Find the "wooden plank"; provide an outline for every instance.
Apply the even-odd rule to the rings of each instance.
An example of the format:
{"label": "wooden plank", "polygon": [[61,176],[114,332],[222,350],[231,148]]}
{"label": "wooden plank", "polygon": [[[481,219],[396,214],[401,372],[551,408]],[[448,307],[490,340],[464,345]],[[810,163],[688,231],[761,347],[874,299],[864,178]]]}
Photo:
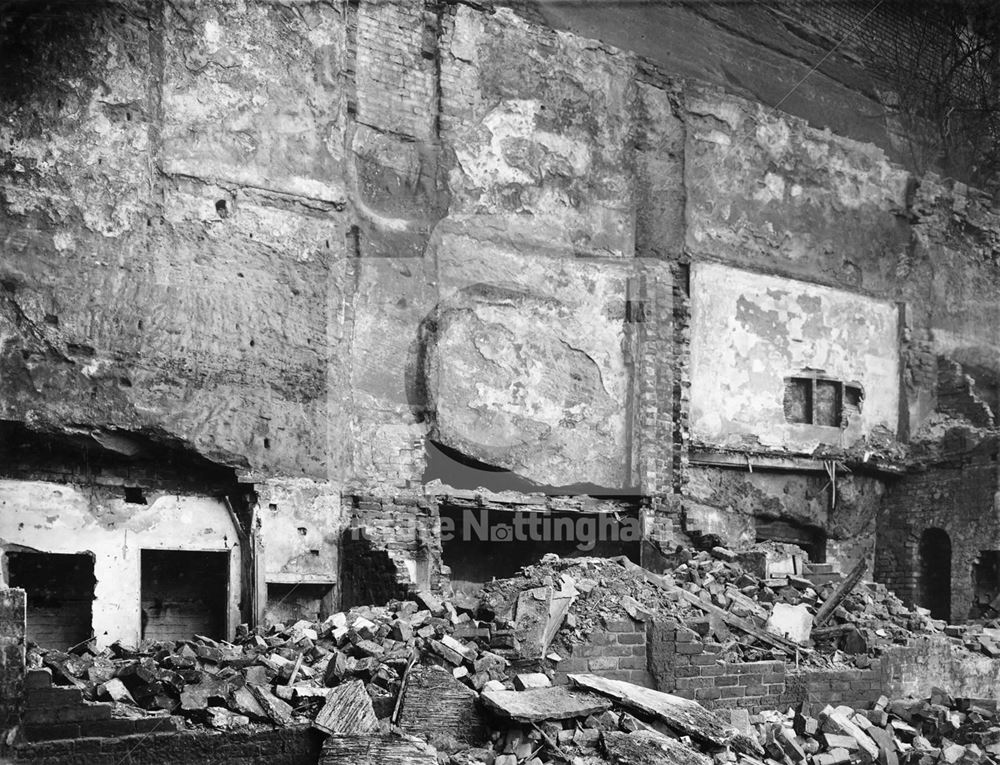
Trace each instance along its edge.
{"label": "wooden plank", "polygon": [[476,705],[477,693],[454,678],[451,673],[438,667],[413,666],[402,693],[398,725],[408,733],[427,736],[434,734],[449,735],[461,742],[476,745],[485,740],[486,734],[482,718]]}
{"label": "wooden plank", "polygon": [[655,731],[640,730],[632,733],[609,731],[603,733],[603,742],[607,758],[614,765],[711,765],[712,759],[679,741]]}
{"label": "wooden plank", "polygon": [[808,650],[784,638],[767,632],[757,627],[750,622],[726,611],[679,587],[671,586],[668,591],[675,592],[687,602],[700,608],[710,614],[718,617],[728,625],[754,637],[761,642],[774,647],[793,656],[798,652],[804,652]]}
{"label": "wooden plank", "polygon": [[[732,744],[740,746],[738,731],[732,726],[725,723],[723,719],[695,701],[642,687],[628,682],[610,679],[590,674],[570,674],[569,679],[575,686],[607,696],[625,707],[644,714],[655,716],[680,733],[711,746],[724,747]],[[744,741],[743,746],[750,745]]]}
{"label": "wooden plank", "polygon": [[437,758],[432,749],[418,739],[391,734],[380,735],[341,735],[328,737],[324,743],[319,760],[319,765],[407,765],[437,765]]}
{"label": "wooden plank", "polygon": [[609,710],[612,706],[611,702],[600,696],[584,692],[572,690],[564,686],[556,686],[525,691],[484,690],[480,698],[488,708],[507,718],[522,722],[535,722],[583,717]]}
{"label": "wooden plank", "polygon": [[841,602],[850,594],[860,581],[865,572],[867,565],[866,559],[862,558],[851,571],[848,576],[826,600],[819,608],[814,619],[814,627],[821,627],[829,618]]}
{"label": "wooden plank", "polygon": [[372,733],[378,729],[378,722],[371,700],[362,681],[353,679],[330,690],[326,698],[326,702],[313,721],[312,726],[325,733],[338,735],[347,734],[355,735]]}
{"label": "wooden plank", "polygon": [[727,624],[758,639],[765,644],[770,645],[794,656],[796,652],[805,653],[809,651],[793,642],[766,632],[747,620],[730,613],[668,581],[663,577],[645,569],[621,555],[613,559],[628,570],[639,573],[651,584],[671,593],[675,593],[684,600],[719,618]]}

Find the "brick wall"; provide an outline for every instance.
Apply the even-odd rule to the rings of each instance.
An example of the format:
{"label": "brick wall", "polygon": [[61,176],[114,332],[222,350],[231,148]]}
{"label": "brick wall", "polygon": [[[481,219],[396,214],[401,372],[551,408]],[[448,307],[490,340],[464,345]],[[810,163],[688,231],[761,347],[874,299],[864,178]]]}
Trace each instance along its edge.
{"label": "brick wall", "polygon": [[649,669],[657,689],[686,698],[695,699],[709,708],[740,707],[754,711],[779,708],[785,693],[785,665],[780,661],[736,663],[722,661],[719,656],[722,645],[701,643],[697,633],[670,619],[655,622],[650,626],[648,647]]}
{"label": "brick wall", "polygon": [[869,708],[886,690],[886,682],[881,662],[876,662],[868,669],[816,670],[796,670],[784,667],[785,679],[785,688],[781,706],[804,704],[809,705],[814,712],[828,704],[835,705],[846,705],[855,708]]}
{"label": "brick wall", "polygon": [[24,685],[24,699],[22,719],[24,739],[30,742],[64,739],[127,736],[138,734],[176,732],[184,723],[180,718],[164,717],[153,717],[134,719],[112,718],[112,704],[105,702],[91,702],[84,700],[81,689],[53,686],[51,671],[47,668],[27,670]]}
{"label": "brick wall", "polygon": [[914,696],[920,698],[926,697],[933,687],[941,687],[954,696],[976,698],[1000,698],[1000,661],[983,655],[958,651],[950,640],[939,636],[928,636],[915,639],[905,646],[893,646],[882,658],[881,666],[884,691],[889,697]]}
{"label": "brick wall", "polygon": [[[442,549],[439,514],[435,503],[422,496],[398,496],[390,498],[354,495],[345,497],[345,510],[349,514],[350,522],[341,556],[341,578],[345,604],[379,603],[404,593],[424,589],[439,590],[448,576],[442,567]],[[381,553],[391,567],[382,573],[395,578],[395,589],[390,582],[384,582],[388,597],[379,597],[379,592],[351,592],[379,571],[371,567],[373,553]]]}
{"label": "brick wall", "polygon": [[933,467],[905,476],[890,486],[878,518],[874,576],[908,603],[926,603],[920,576],[921,564],[919,552],[921,536],[927,529],[942,529],[948,534],[951,544],[951,620],[962,621],[968,617],[973,604],[973,570],[980,551],[1000,549],[1000,519],[994,511],[994,495],[997,489],[997,465],[994,455],[987,452]]}
{"label": "brick wall", "polygon": [[26,594],[23,589],[0,589],[0,731],[17,724],[19,720],[25,667]]}
{"label": "brick wall", "polygon": [[300,763],[317,762],[323,737],[305,725],[280,729],[253,731],[246,730],[227,732],[205,731],[125,736],[118,738],[84,738],[26,744],[11,749],[7,754],[12,762],[43,762],[55,765],[86,762],[90,765],[118,765],[125,762],[151,765],[199,762],[208,765],[235,763],[246,765],[296,765]]}
{"label": "brick wall", "polygon": [[988,404],[980,398],[975,389],[975,381],[965,373],[961,365],[946,358],[939,358],[937,368],[937,411],[950,416],[966,420],[971,424],[981,427],[988,427],[994,425],[994,414]]}
{"label": "brick wall", "polygon": [[[781,709],[802,703],[821,707],[829,704],[868,708],[883,694],[891,698],[910,696],[921,698],[929,695],[932,687],[942,687],[954,696],[996,698],[1000,687],[1000,661],[981,655],[957,651],[949,639],[939,636],[917,638],[907,645],[891,646],[867,668],[838,668],[830,669],[798,668],[783,661],[727,662],[720,658],[721,645],[701,642],[697,633],[671,619],[657,620],[649,626],[646,645],[651,678],[656,689],[699,701],[709,708],[720,709],[742,707],[754,712],[767,709]],[[592,656],[598,656],[599,648],[595,647]]]}
{"label": "brick wall", "polygon": [[437,86],[437,15],[421,2],[392,2],[388,0],[364,0],[357,7],[355,22],[357,109],[357,120],[372,127],[419,139],[431,139],[436,132]]}
{"label": "brick wall", "polygon": [[[653,679],[647,668],[647,630],[645,624],[626,619],[606,622],[604,630],[592,631],[585,642],[576,644],[566,651],[562,661],[558,664],[555,679],[557,683],[567,683],[567,674],[580,673],[594,673],[605,677],[622,680],[653,688]],[[565,650],[555,647],[557,653]]]}
{"label": "brick wall", "polygon": [[657,267],[658,261],[648,261],[638,277],[630,281],[630,324],[638,326],[640,356],[636,360],[638,395],[634,405],[639,439],[638,482],[643,494],[651,497],[672,492],[674,463],[673,420],[674,380],[673,355],[673,278],[669,269]]}

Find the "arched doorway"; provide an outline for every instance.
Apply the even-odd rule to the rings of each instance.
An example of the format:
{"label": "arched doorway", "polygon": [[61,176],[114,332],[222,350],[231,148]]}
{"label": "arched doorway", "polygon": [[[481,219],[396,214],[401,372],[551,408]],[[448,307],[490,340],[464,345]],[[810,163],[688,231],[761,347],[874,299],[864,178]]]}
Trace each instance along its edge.
{"label": "arched doorway", "polygon": [[947,532],[938,528],[931,528],[924,531],[921,537],[919,546],[920,584],[919,589],[920,595],[919,604],[930,610],[932,618],[951,621],[951,542]]}

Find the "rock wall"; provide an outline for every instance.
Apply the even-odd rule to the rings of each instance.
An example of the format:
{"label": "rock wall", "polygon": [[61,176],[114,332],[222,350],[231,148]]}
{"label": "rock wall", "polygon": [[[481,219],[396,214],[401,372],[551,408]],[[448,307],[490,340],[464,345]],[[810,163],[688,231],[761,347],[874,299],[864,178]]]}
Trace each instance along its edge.
{"label": "rock wall", "polygon": [[[905,459],[905,442],[936,414],[938,356],[946,356],[986,381],[999,375],[995,322],[1000,305],[995,244],[1000,223],[985,198],[959,185],[910,175],[875,145],[836,135],[754,101],[676,77],[684,72],[499,10],[492,13],[464,4],[389,2],[132,2],[103,7],[62,6],[53,17],[19,5],[3,23],[0,221],[5,255],[0,270],[0,417],[49,434],[107,439],[109,434],[182,445],[258,486],[265,527],[307,530],[302,540],[265,544],[269,575],[326,581],[342,566],[336,547],[360,498],[418,509],[425,484],[444,477],[431,452],[492,480],[513,475],[524,490],[641,494],[650,535],[682,539],[681,493],[715,511],[740,513],[725,491],[706,490],[688,469],[689,418],[700,447],[752,455],[777,452],[812,461],[816,438],[795,439],[779,421],[703,428],[710,409],[697,396],[744,370],[746,358],[698,355],[709,296],[698,274],[743,274],[744,283],[776,285],[798,296],[840,295],[880,330],[856,346],[844,338],[845,372],[879,369],[866,392],[864,433],[880,439],[822,438],[825,459],[869,464],[884,487],[883,466]],[[781,518],[809,516],[844,540],[865,524],[850,519],[864,499],[824,519],[797,476],[785,471],[787,492],[774,481],[762,489]],[[420,540],[386,525],[375,535],[408,585],[445,579],[416,569]],[[841,495],[880,496],[853,478],[840,480]],[[797,366],[813,366],[815,353],[796,356]],[[316,483],[305,493],[287,487],[299,480]],[[864,554],[845,541],[844,558]],[[748,428],[772,437],[746,440]]]}

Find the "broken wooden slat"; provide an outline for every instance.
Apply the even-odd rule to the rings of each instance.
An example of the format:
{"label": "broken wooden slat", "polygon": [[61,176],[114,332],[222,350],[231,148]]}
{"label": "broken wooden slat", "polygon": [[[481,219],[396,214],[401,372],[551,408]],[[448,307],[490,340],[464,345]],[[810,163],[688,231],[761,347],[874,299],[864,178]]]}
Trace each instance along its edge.
{"label": "broken wooden slat", "polygon": [[370,697],[366,690],[363,681],[353,679],[330,690],[326,698],[326,702],[313,721],[313,727],[328,734],[368,734],[378,729],[378,722]]}
{"label": "broken wooden slat", "polygon": [[477,693],[454,678],[450,672],[437,667],[414,666],[410,673],[403,692],[398,721],[399,726],[410,733],[421,735],[441,734],[453,736],[456,740],[470,744],[478,744],[486,737],[482,719],[476,705]]}
{"label": "broken wooden slat", "polygon": [[640,573],[649,583],[662,589],[667,592],[675,593],[686,601],[719,618],[729,625],[756,638],[762,642],[792,655],[806,650],[792,642],[766,632],[748,621],[712,604],[674,584],[663,577],[645,569],[624,557],[619,555],[615,560],[628,570]]}
{"label": "broken wooden slat", "polygon": [[642,687],[628,682],[610,679],[591,674],[569,674],[569,679],[575,686],[604,695],[630,709],[655,716],[679,732],[712,746],[723,747],[736,742],[737,730],[695,701]]}
{"label": "broken wooden slat", "polygon": [[719,618],[727,624],[755,638],[761,642],[794,656],[797,651],[801,652],[807,650],[784,638],[767,632],[757,627],[750,622],[726,611],[679,587],[670,586],[669,590],[676,593],[687,602],[700,608],[704,611]]}
{"label": "broken wooden slat", "polygon": [[542,637],[542,648],[541,655],[547,653],[549,646],[561,627],[567,614],[575,601],[578,593],[571,580],[564,576],[560,590],[553,593],[549,607],[548,619]]}
{"label": "broken wooden slat", "polygon": [[343,765],[347,763],[354,765],[437,765],[437,758],[432,749],[418,739],[391,734],[381,735],[341,735],[328,737],[323,746],[319,760],[319,765]]}
{"label": "broken wooden slat", "polygon": [[819,608],[813,622],[815,627],[821,627],[832,614],[837,607],[855,588],[863,576],[867,566],[867,560],[862,558],[851,571],[848,576],[826,600]]}
{"label": "broken wooden slat", "polygon": [[398,720],[401,709],[401,704],[404,698],[405,692],[410,674],[417,660],[417,655],[414,653],[408,661],[400,681],[400,687],[393,710],[390,721],[395,726]]}
{"label": "broken wooden slat", "polygon": [[522,591],[518,596],[516,608],[515,634],[519,643],[521,656],[526,659],[537,659],[543,657],[546,645],[545,634],[548,623],[554,588],[546,586]]}
{"label": "broken wooden slat", "polygon": [[481,698],[486,706],[503,716],[521,722],[534,722],[584,717],[609,710],[613,705],[606,699],[593,694],[571,690],[562,685],[525,691],[492,690],[488,689],[483,691]]}
{"label": "broken wooden slat", "polygon": [[642,730],[631,733],[614,731],[604,732],[602,738],[604,747],[608,760],[614,765],[711,765],[712,759],[679,741],[655,731]]}

